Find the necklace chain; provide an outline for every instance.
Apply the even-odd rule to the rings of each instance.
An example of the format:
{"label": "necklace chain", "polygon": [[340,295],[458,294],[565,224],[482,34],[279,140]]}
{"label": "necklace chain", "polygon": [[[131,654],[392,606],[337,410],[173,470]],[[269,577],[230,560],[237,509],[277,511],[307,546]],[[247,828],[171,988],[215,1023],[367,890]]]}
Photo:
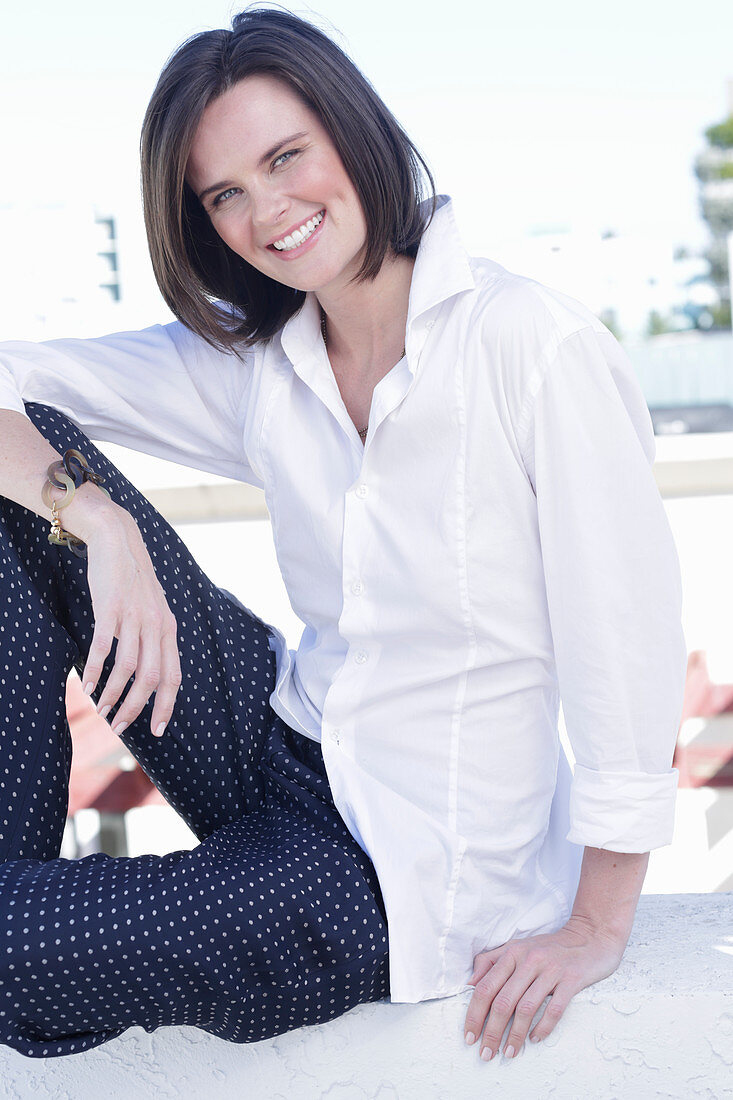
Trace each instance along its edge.
{"label": "necklace chain", "polygon": [[[325,312],[321,309],[321,328],[324,345],[327,349],[327,340],[326,317]],[[368,423],[367,426],[357,431],[362,441],[368,432]],[[405,350],[403,348],[402,358],[405,354]]]}

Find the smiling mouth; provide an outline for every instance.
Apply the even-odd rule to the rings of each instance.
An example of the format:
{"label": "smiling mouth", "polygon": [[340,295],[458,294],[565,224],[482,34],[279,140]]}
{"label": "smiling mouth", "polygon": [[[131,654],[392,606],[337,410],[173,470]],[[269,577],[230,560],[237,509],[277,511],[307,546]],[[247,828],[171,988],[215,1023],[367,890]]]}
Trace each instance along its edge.
{"label": "smiling mouth", "polygon": [[294,252],[306,242],[315,232],[325,216],[325,208],[324,208],[306,222],[289,234],[267,246],[270,250],[281,252]]}

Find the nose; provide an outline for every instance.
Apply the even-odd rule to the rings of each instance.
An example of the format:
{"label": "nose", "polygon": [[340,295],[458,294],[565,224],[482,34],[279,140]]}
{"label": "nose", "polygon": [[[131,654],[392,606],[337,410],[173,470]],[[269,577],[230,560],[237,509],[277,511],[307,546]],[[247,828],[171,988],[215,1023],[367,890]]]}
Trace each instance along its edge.
{"label": "nose", "polygon": [[250,192],[250,207],[253,227],[267,236],[277,232],[278,228],[285,221],[289,205],[288,201],[280,194],[265,188],[256,192]]}

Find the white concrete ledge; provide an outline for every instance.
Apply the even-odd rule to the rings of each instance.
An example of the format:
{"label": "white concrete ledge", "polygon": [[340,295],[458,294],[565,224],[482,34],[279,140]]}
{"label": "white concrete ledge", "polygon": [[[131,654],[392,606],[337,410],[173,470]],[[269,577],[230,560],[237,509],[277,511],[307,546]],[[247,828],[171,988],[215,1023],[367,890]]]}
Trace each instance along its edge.
{"label": "white concrete ledge", "polygon": [[240,1046],[216,1039],[192,1027],[162,1028],[150,1035],[138,1027],[94,1050],[60,1059],[28,1059],[0,1046],[1,1093],[4,1098],[52,1097],[67,1100],[145,1100],[159,1097],[230,1100],[449,1100],[494,1097],[527,1100],[646,1100],[653,1097],[717,1100],[733,1095],[733,893],[703,895],[645,895],[641,900],[632,937],[620,970],[606,980],[578,994],[553,1034],[543,1044],[529,1045],[515,1061],[480,1062],[476,1048],[466,1048],[461,1037],[469,994],[415,1005],[379,1003],[362,1006],[329,1023],[295,1031],[260,1043]]}
{"label": "white concrete ledge", "polygon": [[[258,488],[227,478],[180,466],[106,442],[96,444],[140,490],[161,514],[172,524],[226,522],[269,519],[264,493]],[[653,471],[662,498],[733,495],[733,432],[711,432],[655,437],[656,455]]]}
{"label": "white concrete ledge", "polygon": [[[727,495],[733,494],[733,459],[731,433],[709,433],[716,438],[717,448],[711,447],[708,437],[700,435],[669,439],[657,437],[657,459],[652,470],[662,498]],[[219,484],[196,484],[145,489],[145,495],[159,512],[172,524],[183,523],[269,519],[263,491],[251,486],[221,479]]]}

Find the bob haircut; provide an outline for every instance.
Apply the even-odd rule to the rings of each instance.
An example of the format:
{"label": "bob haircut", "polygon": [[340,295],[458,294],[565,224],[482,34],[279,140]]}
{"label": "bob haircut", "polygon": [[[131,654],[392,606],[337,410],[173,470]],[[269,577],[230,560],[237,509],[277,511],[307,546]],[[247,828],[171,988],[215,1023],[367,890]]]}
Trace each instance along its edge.
{"label": "bob haircut", "polygon": [[[378,274],[388,250],[414,258],[436,206],[434,181],[426,162],[360,70],[335,43],[309,22],[276,7],[247,8],[233,19],[232,28],[200,32],[183,43],[165,64],[146,111],[141,136],[142,193],[147,239],[156,280],[166,303],[180,321],[214,347],[228,352],[272,337],[303,304],[305,292],[281,284],[248,264],[220,239],[202,205],[184,177],[194,136],[206,106],[241,80],[254,73],[270,73],[285,82],[318,117],[331,138],[361,202],[367,226],[365,257],[354,281],[372,280]],[[420,209],[422,191],[420,164],[427,174],[433,202]]]}

